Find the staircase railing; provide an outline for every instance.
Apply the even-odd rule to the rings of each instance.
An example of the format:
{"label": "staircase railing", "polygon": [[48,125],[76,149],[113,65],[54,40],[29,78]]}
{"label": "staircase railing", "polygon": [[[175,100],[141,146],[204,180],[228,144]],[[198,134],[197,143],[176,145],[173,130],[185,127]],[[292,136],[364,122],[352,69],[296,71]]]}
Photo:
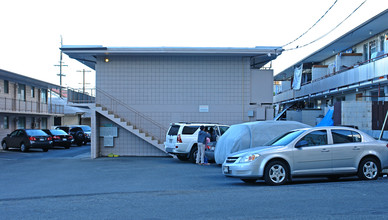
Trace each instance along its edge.
{"label": "staircase railing", "polygon": [[113,114],[117,117],[121,118],[128,122],[137,129],[149,136],[151,136],[157,139],[160,144],[164,142],[167,129],[160,124],[149,117],[139,112],[120,100],[119,100],[106,92],[100,89],[96,88],[96,103],[100,104]]}

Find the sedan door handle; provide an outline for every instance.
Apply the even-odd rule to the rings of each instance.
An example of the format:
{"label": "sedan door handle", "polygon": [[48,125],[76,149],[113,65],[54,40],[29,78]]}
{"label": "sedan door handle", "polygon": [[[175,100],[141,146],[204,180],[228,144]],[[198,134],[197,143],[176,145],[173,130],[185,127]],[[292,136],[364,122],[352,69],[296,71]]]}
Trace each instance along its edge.
{"label": "sedan door handle", "polygon": [[360,150],[361,148],[356,146],[352,149],[355,150]]}
{"label": "sedan door handle", "polygon": [[327,149],[322,149],[321,152],[329,152],[329,150]]}

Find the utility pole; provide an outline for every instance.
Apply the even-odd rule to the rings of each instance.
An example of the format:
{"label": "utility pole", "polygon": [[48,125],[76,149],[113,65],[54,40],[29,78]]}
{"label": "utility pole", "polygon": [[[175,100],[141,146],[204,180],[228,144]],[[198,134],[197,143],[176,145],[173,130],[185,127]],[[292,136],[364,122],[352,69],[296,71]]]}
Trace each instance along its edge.
{"label": "utility pole", "polygon": [[77,72],[82,72],[83,72],[83,94],[85,94],[85,83],[86,85],[85,80],[85,72],[91,72],[91,71],[83,69],[82,71],[81,70],[77,70]]}
{"label": "utility pole", "polygon": [[[62,99],[62,76],[67,76],[63,74],[62,71],[62,67],[65,66],[67,67],[69,65],[63,65],[62,57],[63,55],[62,49],[60,52],[60,58],[59,65],[53,65],[55,66],[59,66],[60,70],[59,74],[56,75],[60,76],[60,89],[59,94],[60,92],[60,96]],[[61,49],[63,45],[63,39],[61,34]]]}

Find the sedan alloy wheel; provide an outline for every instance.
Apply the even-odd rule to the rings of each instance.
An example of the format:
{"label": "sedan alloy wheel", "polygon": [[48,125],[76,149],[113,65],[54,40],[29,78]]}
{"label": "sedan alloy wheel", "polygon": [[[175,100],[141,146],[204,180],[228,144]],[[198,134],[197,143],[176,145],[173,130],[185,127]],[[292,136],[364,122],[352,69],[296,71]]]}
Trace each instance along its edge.
{"label": "sedan alloy wheel", "polygon": [[267,184],[274,185],[281,185],[286,183],[288,178],[288,173],[286,165],[282,162],[280,161],[273,161],[268,164],[265,169],[265,181]]}
{"label": "sedan alloy wheel", "polygon": [[363,179],[364,180],[372,180],[377,179],[379,174],[379,169],[380,171],[378,164],[376,160],[372,158],[367,158],[363,160],[361,162],[358,174],[359,178]]}

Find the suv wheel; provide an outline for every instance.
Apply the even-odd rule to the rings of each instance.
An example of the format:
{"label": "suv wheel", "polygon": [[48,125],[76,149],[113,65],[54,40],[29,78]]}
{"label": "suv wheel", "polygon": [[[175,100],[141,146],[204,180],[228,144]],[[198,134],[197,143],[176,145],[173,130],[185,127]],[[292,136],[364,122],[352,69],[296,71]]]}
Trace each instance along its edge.
{"label": "suv wheel", "polygon": [[196,159],[198,151],[198,147],[197,145],[193,145],[192,150],[191,148],[189,159],[192,163],[196,163]]}

